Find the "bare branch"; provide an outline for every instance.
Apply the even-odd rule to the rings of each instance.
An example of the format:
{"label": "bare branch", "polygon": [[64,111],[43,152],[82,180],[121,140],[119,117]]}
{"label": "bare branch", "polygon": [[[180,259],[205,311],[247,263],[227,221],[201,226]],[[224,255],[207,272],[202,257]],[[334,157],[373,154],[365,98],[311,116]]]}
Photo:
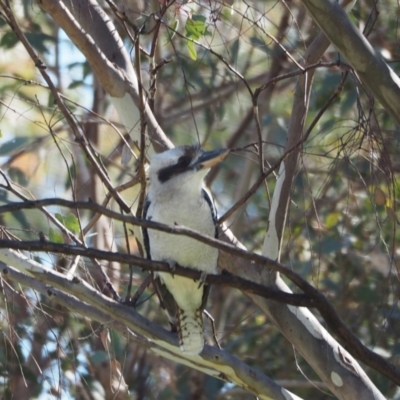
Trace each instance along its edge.
{"label": "bare branch", "polygon": [[400,123],[400,79],[394,71],[386,64],[382,58],[350,20],[344,9],[340,5],[339,3],[331,0],[301,0],[319,27],[354,69],[361,81],[373,94],[397,122]]}
{"label": "bare branch", "polygon": [[[130,95],[133,107],[139,108],[139,90],[137,78],[129,57],[115,27],[110,19],[95,1],[69,0],[65,1],[55,0],[36,0],[41,8],[52,16],[57,23],[67,34],[88,60],[97,78],[106,91],[116,100]],[[161,151],[173,147],[172,143],[163,132],[146,102],[144,111],[149,125],[149,135],[156,150]],[[117,101],[115,105],[129,133],[134,127],[137,121],[131,121],[132,109],[128,111],[125,106]]]}
{"label": "bare branch", "polygon": [[[234,383],[257,395],[261,399],[288,399],[299,400],[299,398],[276,384],[266,376],[225,352],[214,347],[206,346],[201,354],[197,356],[188,356],[181,352],[178,346],[178,340],[177,336],[151,323],[136,312],[133,308],[122,305],[102,295],[89,285],[77,278],[69,280],[54,271],[49,270],[40,272],[42,267],[33,261],[25,259],[19,262],[30,264],[30,268],[36,271],[33,275],[42,282],[42,284],[11,267],[2,267],[2,273],[12,279],[34,288],[45,294],[76,312],[90,317],[115,329],[146,346],[157,354],[201,371],[217,378]],[[73,295],[82,298],[87,304],[82,303]],[[57,289],[54,289],[44,285],[49,283]],[[64,293],[66,289],[72,296]]]}

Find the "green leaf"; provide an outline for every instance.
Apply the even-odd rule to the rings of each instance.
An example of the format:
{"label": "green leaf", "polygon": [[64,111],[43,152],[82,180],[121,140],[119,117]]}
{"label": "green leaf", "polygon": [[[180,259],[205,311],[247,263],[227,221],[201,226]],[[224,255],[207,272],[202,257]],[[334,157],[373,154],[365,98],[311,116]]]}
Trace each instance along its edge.
{"label": "green leaf", "polygon": [[58,213],[57,214],[56,212],[55,217],[58,221],[64,225],[64,216],[62,214]]}
{"label": "green leaf", "polygon": [[70,71],[71,70],[76,67],[81,66],[82,66],[83,63],[81,62],[73,62],[69,64],[68,63],[67,67]]}
{"label": "green leaf", "polygon": [[49,92],[48,99],[48,104],[47,104],[49,108],[53,108],[55,103],[55,99],[53,93],[51,92]]}
{"label": "green leaf", "polygon": [[72,84],[69,84],[68,89],[73,89],[80,86],[84,85],[84,81],[82,80],[75,80],[70,83]]}
{"label": "green leaf", "polygon": [[52,36],[45,34],[41,32],[31,32],[25,34],[32,47],[40,53],[47,53],[49,52],[49,48],[47,42],[49,41],[55,43],[56,39]]}
{"label": "green leaf", "polygon": [[[27,32],[25,35],[32,47],[40,53],[48,53],[49,49],[46,43],[48,41],[55,42],[54,37],[41,32]],[[6,49],[10,49],[14,47],[19,41],[18,36],[13,32],[6,32],[3,36],[0,41],[0,47],[5,47]]]}
{"label": "green leaf", "polygon": [[206,20],[206,17],[202,16],[204,15],[197,14],[193,14],[191,18],[193,22],[205,24]]}
{"label": "green leaf", "polygon": [[92,70],[90,66],[89,62],[85,61],[84,63],[83,61],[83,79],[85,79],[90,73],[91,75]]}
{"label": "green leaf", "polygon": [[74,214],[70,213],[67,217],[64,218],[66,228],[77,234],[80,230],[80,227],[79,222],[77,218]]}
{"label": "green leaf", "polygon": [[23,136],[25,137],[20,137],[14,138],[6,142],[2,145],[0,147],[0,156],[10,155],[15,152],[20,150],[24,147],[28,145],[28,144],[31,140],[31,138],[27,137]]}
{"label": "green leaf", "polygon": [[266,53],[269,54],[270,52],[267,45],[264,43],[265,42],[258,37],[254,36],[250,38],[250,41],[253,46]]}
{"label": "green leaf", "polygon": [[27,186],[29,182],[29,179],[27,175],[22,170],[17,167],[10,167],[8,170],[9,177],[14,181],[23,186]]}
{"label": "green leaf", "polygon": [[10,49],[14,47],[19,41],[17,36],[16,36],[14,32],[6,32],[3,36],[0,41],[0,47],[5,47],[6,49]]}
{"label": "green leaf", "polygon": [[73,181],[76,176],[76,172],[75,168],[76,168],[75,164],[73,164],[67,169],[69,169],[69,173],[64,176],[66,177],[64,187],[65,185],[65,189],[69,189],[72,187],[71,184],[71,180]]}
{"label": "green leaf", "polygon": [[206,19],[204,16],[200,15],[192,15],[192,18],[188,18],[186,22],[185,28],[185,32],[186,36],[192,39],[197,40],[203,36],[205,32],[206,28]]}
{"label": "green leaf", "polygon": [[326,216],[325,221],[326,228],[334,228],[338,223],[341,213],[337,212],[333,212],[331,213],[330,213]]}
{"label": "green leaf", "polygon": [[66,217],[59,213],[56,213],[55,216],[56,219],[69,230],[77,234],[78,233],[80,232],[80,227],[79,222],[77,218],[74,214],[70,213]]}
{"label": "green leaf", "polygon": [[239,47],[240,43],[238,39],[234,41],[231,47],[231,59],[233,63],[235,63],[237,62],[237,58],[239,53]]}
{"label": "green leaf", "polygon": [[64,242],[62,235],[57,232],[52,228],[49,228],[49,239],[51,242],[56,243],[63,244]]}
{"label": "green leaf", "polygon": [[197,60],[197,53],[193,42],[189,41],[188,40],[187,45],[188,49],[190,58],[195,61]]}

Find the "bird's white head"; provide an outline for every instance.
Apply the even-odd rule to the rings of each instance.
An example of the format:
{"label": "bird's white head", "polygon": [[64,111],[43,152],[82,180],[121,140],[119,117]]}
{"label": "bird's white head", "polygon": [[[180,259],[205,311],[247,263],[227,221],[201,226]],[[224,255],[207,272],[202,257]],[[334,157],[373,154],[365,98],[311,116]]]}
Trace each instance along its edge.
{"label": "bird's white head", "polygon": [[150,181],[149,188],[149,193],[158,194],[161,192],[172,190],[176,191],[187,190],[201,190],[203,180],[209,169],[223,160],[228,154],[230,150],[224,149],[205,152],[200,146],[180,146],[155,155],[152,158],[149,173]]}

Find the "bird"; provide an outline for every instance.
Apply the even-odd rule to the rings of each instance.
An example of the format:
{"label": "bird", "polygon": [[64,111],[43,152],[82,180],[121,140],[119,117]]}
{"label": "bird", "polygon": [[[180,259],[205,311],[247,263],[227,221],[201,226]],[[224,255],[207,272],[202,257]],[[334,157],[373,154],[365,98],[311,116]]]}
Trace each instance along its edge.
{"label": "bird", "polygon": [[[152,157],[149,169],[149,180],[143,214],[144,219],[166,224],[173,226],[177,224],[193,229],[203,234],[216,238],[218,234],[217,223],[217,214],[214,200],[205,186],[204,178],[212,167],[222,161],[230,151],[226,149],[207,151],[196,145],[187,145],[174,148],[157,154]],[[198,355],[204,349],[204,339],[202,313],[205,308],[209,291],[209,285],[168,272],[156,272],[153,276],[153,284],[161,302],[161,306],[167,310],[173,331],[178,331],[180,350],[187,355]],[[143,239],[145,251],[148,259],[168,262],[172,269],[176,265],[191,268],[202,272],[202,279],[208,274],[217,274],[218,250],[187,236],[170,234],[152,229],[143,229]]]}

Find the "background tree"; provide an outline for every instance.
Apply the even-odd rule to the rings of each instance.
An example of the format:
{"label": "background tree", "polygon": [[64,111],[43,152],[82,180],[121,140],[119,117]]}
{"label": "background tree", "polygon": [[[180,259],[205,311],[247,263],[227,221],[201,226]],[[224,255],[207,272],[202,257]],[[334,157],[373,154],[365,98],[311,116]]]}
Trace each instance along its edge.
{"label": "background tree", "polygon": [[[390,1],[339,4],[334,1],[268,2],[84,1],[80,0],[21,2],[0,1],[1,17],[1,192],[2,330],[1,390],[4,398],[133,398],[274,398],[396,398],[400,397],[397,244],[398,153],[400,93],[397,72],[397,3]],[[207,148],[226,146],[235,150],[230,157],[207,177],[220,208],[222,243],[181,227],[167,227],[147,222],[146,227],[189,235],[221,249],[219,268],[229,273],[207,278],[214,286],[208,307],[216,327],[207,322],[206,334],[210,344],[199,357],[185,357],[177,347],[177,337],[163,328],[169,325],[149,284],[148,269],[167,270],[168,264],[143,260],[140,242],[141,206],[145,190],[145,171],[152,154],[179,144],[198,143]],[[198,273],[178,267],[176,273],[198,278]]]}

